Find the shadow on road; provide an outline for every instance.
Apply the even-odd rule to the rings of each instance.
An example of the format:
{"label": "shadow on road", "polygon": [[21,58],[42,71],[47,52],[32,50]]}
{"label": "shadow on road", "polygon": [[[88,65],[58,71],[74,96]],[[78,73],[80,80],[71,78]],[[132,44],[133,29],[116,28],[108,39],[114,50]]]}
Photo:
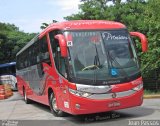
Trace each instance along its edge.
{"label": "shadow on road", "polygon": [[[70,123],[75,124],[89,124],[97,122],[97,123],[101,123],[117,121],[123,121],[129,119],[127,120],[135,118],[144,117],[152,114],[155,110],[150,108],[146,108],[142,106],[142,107],[129,108],[129,109],[120,110],[108,112],[98,113],[94,114],[80,115],[72,115],[68,114],[66,117],[62,117],[65,118],[63,119]],[[50,113],[50,111],[49,107],[42,104],[36,103],[38,102],[33,102],[32,105],[40,109]],[[54,115],[53,116],[54,118]]]}
{"label": "shadow on road", "polygon": [[[94,114],[82,115],[75,116],[67,114],[69,115],[67,117],[59,118],[59,121],[62,122],[61,118],[62,119],[63,119],[64,122],[65,120],[64,124],[69,124],[70,126],[75,125],[86,125],[90,124],[98,126],[97,125],[97,123],[101,123],[101,125],[106,125],[105,123],[107,122],[108,126],[110,124],[116,125],[119,124],[119,126],[123,125],[125,122],[127,126],[128,125],[127,120],[134,119],[144,118],[149,115],[153,115],[151,114],[157,111],[151,108],[145,108],[145,106],[140,106],[142,107],[138,107],[127,109],[114,111],[108,112],[98,113]],[[45,112],[50,113],[50,110],[48,106],[35,102],[33,102],[30,104],[37,108]],[[23,97],[18,94],[19,93],[14,92],[14,96],[7,100],[5,101],[10,101],[23,100]],[[49,117],[48,120],[52,120],[52,115],[50,119]],[[54,121],[54,117],[53,115],[53,119]]]}
{"label": "shadow on road", "polygon": [[128,109],[115,111],[100,113],[86,115],[72,116],[72,118],[65,118],[70,121],[71,121],[76,124],[84,124],[98,122],[109,122],[125,120],[135,118],[143,117],[149,115],[151,115],[155,110],[153,109],[141,107],[135,107],[137,108],[132,108]]}

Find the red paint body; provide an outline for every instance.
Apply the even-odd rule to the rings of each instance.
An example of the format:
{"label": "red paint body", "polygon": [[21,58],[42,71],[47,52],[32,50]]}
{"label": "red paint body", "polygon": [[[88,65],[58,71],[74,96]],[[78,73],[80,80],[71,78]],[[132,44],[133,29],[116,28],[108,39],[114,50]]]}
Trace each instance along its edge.
{"label": "red paint body", "polygon": [[[51,66],[46,63],[42,63],[43,65],[43,70],[46,76],[45,79],[45,87],[44,91],[42,95],[37,95],[30,87],[30,86],[27,81],[24,80],[23,76],[17,74],[18,88],[19,93],[23,96],[23,88],[25,88],[27,93],[27,98],[31,99],[40,103],[47,105],[49,105],[48,94],[48,90],[51,89],[54,91],[57,101],[57,105],[59,109],[65,112],[70,113],[74,115],[81,114],[87,114],[91,113],[104,112],[114,110],[123,109],[127,108],[141,105],[143,101],[143,88],[130,95],[118,98],[102,99],[91,99],[77,96],[70,93],[68,89],[70,88],[76,90],[76,86],[75,84],[70,82],[59,74],[56,69],[53,56],[52,57],[52,52],[48,33],[56,29],[63,30],[79,30],[86,29],[90,30],[99,29],[124,29],[126,28],[123,24],[115,22],[109,21],[71,21],[67,22],[57,23],[51,25],[44,30],[39,36],[39,39],[43,37],[45,35],[47,36],[47,40],[50,57],[51,61]],[[111,93],[116,93],[130,90],[142,83],[142,79],[141,77],[127,83],[113,84],[112,87]],[[69,108],[64,107],[64,101],[67,101],[69,104]],[[117,106],[112,106],[112,102],[114,105],[114,102],[118,102],[121,104]],[[81,106],[79,110],[75,106],[75,104],[79,104]],[[145,47],[144,46],[143,50],[147,49],[147,45],[143,43]],[[59,83],[59,78],[63,79],[62,80],[62,84]],[[109,107],[109,105],[111,106],[113,107]],[[134,35],[134,33],[131,34]],[[66,93],[63,92],[66,91]]]}

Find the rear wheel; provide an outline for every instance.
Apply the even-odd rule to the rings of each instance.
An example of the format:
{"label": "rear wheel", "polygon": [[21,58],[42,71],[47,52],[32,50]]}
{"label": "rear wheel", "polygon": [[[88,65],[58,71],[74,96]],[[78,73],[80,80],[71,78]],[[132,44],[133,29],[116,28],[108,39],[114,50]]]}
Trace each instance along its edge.
{"label": "rear wheel", "polygon": [[57,104],[57,102],[55,96],[53,92],[52,91],[49,98],[51,113],[54,115],[60,117],[66,116],[66,113],[58,109]]}
{"label": "rear wheel", "polygon": [[27,96],[25,88],[23,90],[24,100],[26,104],[32,103],[31,102],[31,100],[27,98]]}

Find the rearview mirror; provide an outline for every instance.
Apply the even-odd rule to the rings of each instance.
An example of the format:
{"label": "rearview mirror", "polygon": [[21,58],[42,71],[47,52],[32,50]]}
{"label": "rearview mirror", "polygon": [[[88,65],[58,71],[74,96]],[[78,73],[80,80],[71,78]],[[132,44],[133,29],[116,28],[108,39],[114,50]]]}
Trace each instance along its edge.
{"label": "rearview mirror", "polygon": [[67,55],[67,44],[65,38],[62,34],[59,34],[54,37],[59,41],[59,44],[61,52],[61,56],[63,57],[67,57],[68,53]]}
{"label": "rearview mirror", "polygon": [[146,52],[148,49],[148,43],[147,39],[145,35],[139,32],[130,32],[130,35],[133,36],[137,37],[141,40],[142,50],[144,52]]}

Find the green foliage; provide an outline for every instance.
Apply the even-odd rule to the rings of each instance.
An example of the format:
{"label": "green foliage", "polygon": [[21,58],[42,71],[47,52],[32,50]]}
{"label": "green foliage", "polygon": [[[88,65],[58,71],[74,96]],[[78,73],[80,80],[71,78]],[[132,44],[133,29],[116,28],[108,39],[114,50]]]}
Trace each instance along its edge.
{"label": "green foliage", "polygon": [[[99,19],[106,20],[112,20],[116,21],[121,22],[127,26],[130,32],[131,31],[138,31],[146,35],[148,39],[149,43],[149,49],[147,53],[142,53],[141,51],[141,47],[138,40],[136,40],[137,43],[138,53],[141,63],[143,75],[147,77],[150,73],[151,70],[156,70],[154,69],[160,68],[160,31],[159,33],[160,27],[160,10],[159,12],[160,6],[160,0],[126,0],[126,2],[122,2],[122,0],[81,0],[81,4],[79,6],[79,10],[80,10],[77,14],[73,14],[64,18],[67,20],[82,20],[86,19],[90,20],[92,19],[101,20]],[[112,5],[107,3],[112,2]]]}
{"label": "green foliage", "polygon": [[160,95],[160,91],[147,90],[144,90],[144,94],[147,95]]}
{"label": "green foliage", "polygon": [[[42,23],[42,25],[40,27],[42,30],[49,26],[51,24],[47,23]],[[52,20],[52,23],[57,23],[59,21],[55,20]]]}
{"label": "green foliage", "polygon": [[50,25],[46,23],[42,23],[41,27],[40,27],[42,30],[49,26]]}
{"label": "green foliage", "polygon": [[12,24],[10,24],[0,23],[0,64],[3,63],[14,61],[15,61],[15,57],[17,52],[29,41],[30,41],[30,40],[35,34],[24,33],[24,32],[19,31],[19,28]]}

